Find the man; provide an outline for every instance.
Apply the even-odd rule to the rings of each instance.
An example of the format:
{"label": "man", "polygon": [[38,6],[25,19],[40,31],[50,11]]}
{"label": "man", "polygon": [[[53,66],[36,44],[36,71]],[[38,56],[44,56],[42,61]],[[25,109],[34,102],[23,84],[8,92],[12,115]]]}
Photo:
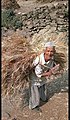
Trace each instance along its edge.
{"label": "man", "polygon": [[34,109],[41,110],[39,109],[40,103],[40,99],[43,101],[47,101],[47,94],[46,81],[47,81],[46,77],[52,75],[53,71],[52,70],[53,67],[57,65],[56,64],[54,60],[55,48],[55,46],[53,42],[47,42],[45,46],[45,49],[43,53],[42,53],[38,56],[36,58],[33,62],[33,64],[35,67],[34,66],[34,71],[31,72],[30,77],[31,83],[30,88],[30,92],[29,105],[29,109]]}

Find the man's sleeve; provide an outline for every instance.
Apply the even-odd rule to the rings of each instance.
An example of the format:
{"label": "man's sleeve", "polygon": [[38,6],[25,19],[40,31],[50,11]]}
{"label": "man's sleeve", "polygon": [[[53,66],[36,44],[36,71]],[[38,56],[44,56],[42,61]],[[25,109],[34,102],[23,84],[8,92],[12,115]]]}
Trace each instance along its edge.
{"label": "man's sleeve", "polygon": [[42,75],[43,71],[40,64],[38,64],[35,68],[35,73],[37,77],[41,78],[41,73]]}
{"label": "man's sleeve", "polygon": [[43,71],[41,65],[39,64],[40,62],[40,56],[37,56],[35,60],[34,59],[33,64],[35,67],[35,72],[36,76],[40,78]]}
{"label": "man's sleeve", "polygon": [[39,62],[39,56],[37,56],[35,60],[34,60],[32,64],[34,65],[32,66],[36,66]]}

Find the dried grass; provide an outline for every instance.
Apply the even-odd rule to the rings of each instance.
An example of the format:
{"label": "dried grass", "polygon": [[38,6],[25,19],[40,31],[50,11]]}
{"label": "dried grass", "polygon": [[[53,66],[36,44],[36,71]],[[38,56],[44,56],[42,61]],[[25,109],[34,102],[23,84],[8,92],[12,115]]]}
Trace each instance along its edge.
{"label": "dried grass", "polygon": [[27,76],[30,72],[30,71],[32,68],[32,64],[31,64],[33,60],[36,55],[36,53],[34,53],[31,49],[29,44],[25,38],[19,37],[19,36],[15,34],[16,35],[10,36],[12,37],[6,38],[6,39],[2,41],[2,86],[3,92],[4,90],[6,95],[7,91],[10,93],[10,91],[13,86],[17,86],[17,85],[21,84],[21,86],[23,86],[25,82]]}
{"label": "dried grass", "polygon": [[[7,94],[12,94],[14,90],[15,89],[20,86],[20,88],[23,88],[25,85],[27,80],[28,74],[30,74],[32,68],[33,68],[32,64],[33,60],[37,55],[41,53],[42,49],[42,46],[40,50],[40,51],[37,52],[37,53],[32,50],[30,45],[29,44],[29,43],[25,38],[21,37],[14,33],[12,36],[6,38],[2,38],[2,70],[1,68],[2,72],[2,93],[6,94],[9,93]],[[67,53],[64,51],[67,51],[67,48],[65,44],[63,43],[59,43],[61,44],[56,43],[57,49],[56,47],[57,51],[55,55],[55,58],[56,62],[61,64],[61,68],[64,68],[66,64],[66,68],[67,67],[66,62],[67,64]],[[61,45],[61,49],[60,47]]]}

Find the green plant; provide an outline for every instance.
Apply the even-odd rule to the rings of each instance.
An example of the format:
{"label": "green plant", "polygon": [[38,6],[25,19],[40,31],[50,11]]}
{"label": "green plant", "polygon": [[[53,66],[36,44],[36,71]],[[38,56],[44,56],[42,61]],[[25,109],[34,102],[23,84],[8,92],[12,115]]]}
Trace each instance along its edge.
{"label": "green plant", "polygon": [[5,27],[9,29],[10,28],[15,29],[15,30],[19,28],[20,29],[22,29],[23,24],[21,19],[19,19],[21,18],[17,16],[12,9],[10,9],[2,11],[2,15],[1,20],[2,20],[1,25],[3,27]]}

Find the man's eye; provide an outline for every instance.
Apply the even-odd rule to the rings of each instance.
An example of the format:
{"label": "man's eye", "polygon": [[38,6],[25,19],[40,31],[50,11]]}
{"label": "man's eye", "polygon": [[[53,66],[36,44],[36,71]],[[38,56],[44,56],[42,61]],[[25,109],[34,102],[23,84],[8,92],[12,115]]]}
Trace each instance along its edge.
{"label": "man's eye", "polygon": [[49,52],[51,51],[46,51]]}

